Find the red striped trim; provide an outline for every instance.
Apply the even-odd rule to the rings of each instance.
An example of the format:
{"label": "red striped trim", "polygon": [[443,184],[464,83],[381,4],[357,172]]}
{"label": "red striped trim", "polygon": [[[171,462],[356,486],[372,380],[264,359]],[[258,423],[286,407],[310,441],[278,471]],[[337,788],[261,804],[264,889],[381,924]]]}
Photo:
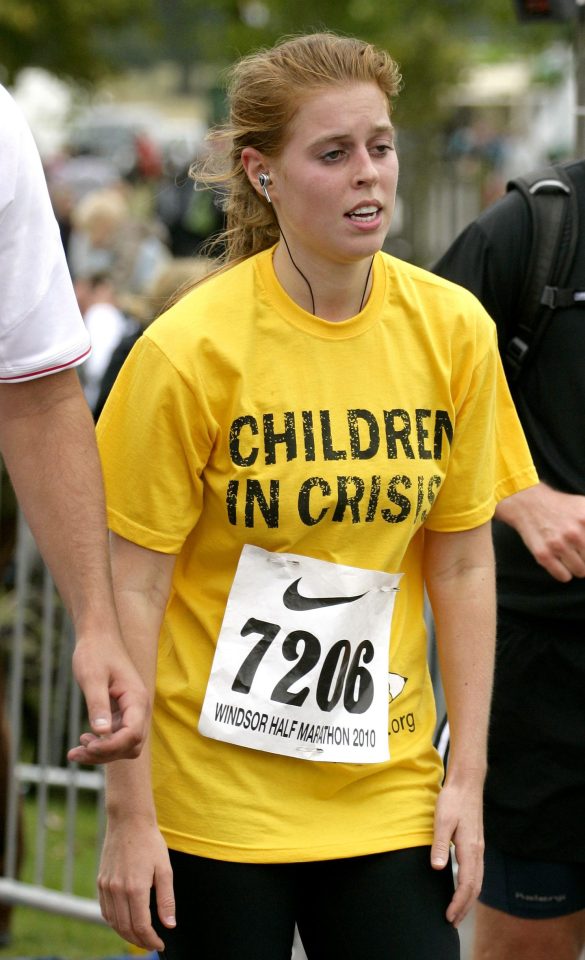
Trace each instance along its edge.
{"label": "red striped trim", "polygon": [[91,351],[91,345],[85,352],[70,361],[66,363],[15,376],[7,377],[0,376],[0,381],[10,381],[32,379],[38,378],[42,376],[57,372],[67,368],[79,362],[89,355]]}

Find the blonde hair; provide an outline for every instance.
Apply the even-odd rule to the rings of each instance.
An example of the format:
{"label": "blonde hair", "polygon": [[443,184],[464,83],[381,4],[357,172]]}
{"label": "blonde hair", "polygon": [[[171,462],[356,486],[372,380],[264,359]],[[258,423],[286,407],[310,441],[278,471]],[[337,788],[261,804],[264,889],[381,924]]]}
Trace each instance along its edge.
{"label": "blonde hair", "polygon": [[75,228],[93,234],[96,229],[106,228],[109,234],[113,235],[118,228],[128,219],[129,211],[128,203],[120,191],[114,188],[99,188],[89,193],[82,198],[72,212],[72,222]]}
{"label": "blonde hair", "polygon": [[144,294],[119,294],[118,305],[140,323],[145,328],[150,322],[176,302],[187,292],[207,277],[214,267],[214,261],[203,256],[173,258],[160,269]]}
{"label": "blonde hair", "polygon": [[285,145],[291,122],[303,101],[317,90],[332,86],[356,83],[375,83],[386,97],[389,115],[401,85],[401,78],[397,64],[388,53],[364,41],[327,32],[284,39],[271,48],[258,51],[243,58],[230,70],[227,94],[230,110],[228,122],[214,129],[207,138],[214,148],[201,166],[193,165],[189,174],[205,186],[222,185],[226,227],[218,239],[224,247],[223,263],[231,265],[273,245],[278,240],[279,230],[272,210],[256,192],[249,181],[241,161],[242,149],[252,146],[268,157],[277,157]]}

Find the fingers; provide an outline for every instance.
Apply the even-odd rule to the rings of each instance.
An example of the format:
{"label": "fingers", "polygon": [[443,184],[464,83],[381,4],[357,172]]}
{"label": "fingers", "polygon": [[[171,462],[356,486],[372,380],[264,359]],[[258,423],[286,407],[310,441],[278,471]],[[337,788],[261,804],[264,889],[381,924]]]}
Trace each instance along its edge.
{"label": "fingers", "polygon": [[552,577],[561,582],[568,582],[574,577],[585,578],[585,497],[555,490],[542,483],[504,499],[497,507],[497,517],[515,528],[536,560]]}
{"label": "fingers", "polygon": [[569,543],[544,544],[541,548],[535,548],[533,552],[536,560],[553,578],[561,582],[568,582],[574,577],[581,578],[585,577],[585,560],[578,548],[572,548]]}
{"label": "fingers", "polygon": [[[88,764],[101,764],[120,759],[133,759],[139,756],[147,735],[150,713],[149,699],[145,686],[140,682],[124,685],[123,680],[114,678],[111,682],[107,675],[103,674],[82,686],[82,679],[77,678],[84,694],[90,718],[91,731],[84,732],[80,737],[80,745],[73,747],[68,753],[68,760]],[[97,689],[106,691],[108,705],[106,718],[104,705],[96,707],[96,703],[103,703]]]}
{"label": "fingers", "polygon": [[156,890],[156,899],[158,916],[162,924],[170,930],[176,926],[175,907],[175,903],[172,879],[172,873],[170,870],[168,874],[159,874]]}
{"label": "fingers", "polygon": [[560,559],[554,556],[548,557],[544,557],[540,559],[535,555],[538,563],[556,580],[564,583],[569,582],[572,578],[572,574]]}
{"label": "fingers", "polygon": [[446,912],[447,920],[457,927],[459,926],[473,905],[481,890],[483,875],[483,845],[478,845],[474,848],[467,850],[465,856],[459,864],[457,872],[457,884],[454,896]]}
{"label": "fingers", "polygon": [[113,730],[112,714],[110,704],[110,698],[106,676],[100,682],[94,678],[93,682],[87,682],[82,689],[85,698],[90,725],[93,733],[97,736],[108,736]]}
{"label": "fingers", "polygon": [[456,821],[445,807],[445,800],[448,795],[447,790],[444,789],[439,796],[435,812],[434,836],[430,854],[431,860],[431,864],[434,869],[443,869],[450,861],[451,840],[456,826]]}
{"label": "fingers", "polygon": [[[479,861],[475,860],[470,869],[460,867],[457,871],[457,884],[455,892],[446,912],[446,919],[456,927],[462,922],[480,893],[483,873],[483,862],[481,857]],[[431,851],[431,864],[434,869],[444,869],[450,861],[450,856],[445,857],[443,850],[438,853],[435,852],[435,844]]]}
{"label": "fingers", "polygon": [[[150,890],[142,886],[135,886],[129,881],[124,884],[120,881],[108,880],[100,874],[98,878],[99,901],[103,918],[125,941],[150,951],[164,951],[164,941],[159,937],[152,924],[150,908]],[[171,928],[176,927],[174,898],[172,880],[172,872],[170,868],[164,879],[160,878],[156,887],[157,912],[164,926]]]}
{"label": "fingers", "polygon": [[140,755],[142,742],[133,731],[125,727],[106,737],[97,736],[88,732],[84,733],[80,736],[80,745],[70,749],[67,754],[67,760],[87,764],[102,764],[121,759],[134,759]]}
{"label": "fingers", "polygon": [[[456,927],[461,923],[480,893],[483,876],[483,857],[484,847],[481,820],[481,790],[479,794],[480,802],[471,803],[471,797],[464,798],[460,797],[458,803],[452,805],[448,798],[448,791],[444,788],[436,808],[434,838],[430,853],[431,864],[434,869],[450,868],[450,859],[451,841],[453,841],[457,863],[457,880],[455,893],[446,911],[446,919]],[[462,802],[467,815],[463,817],[454,812]]]}
{"label": "fingers", "polygon": [[105,921],[126,941],[144,949],[159,951],[164,950],[164,943],[158,935],[152,926],[149,906],[150,899],[148,891],[141,896],[137,894],[126,894],[113,887],[108,889],[100,889],[99,898],[102,915]]}
{"label": "fingers", "polygon": [[98,659],[99,649],[97,638],[92,638],[90,642],[86,639],[78,640],[72,659],[73,673],[85,699],[91,730],[97,736],[107,736],[113,732],[111,685],[111,672],[109,668],[106,655]]}
{"label": "fingers", "polygon": [[102,737],[99,742],[94,739],[88,744],[88,748],[94,755],[93,763],[102,763],[121,758],[133,759],[139,756],[147,736],[150,717],[150,704],[146,689],[142,687],[137,691],[121,695],[117,700],[118,710],[113,713],[113,733],[107,738]]}
{"label": "fingers", "polygon": [[431,864],[434,869],[442,869],[449,863],[450,857],[450,840],[440,838],[435,835],[434,841],[431,850]]}
{"label": "fingers", "polygon": [[81,747],[75,747],[72,758],[81,762],[102,763],[117,759],[134,758],[139,755],[146,737],[150,718],[150,702],[146,687],[121,644],[108,645],[105,638],[100,646],[95,636],[78,640],[73,656],[73,671],[84,696],[91,730],[94,737],[81,740]]}
{"label": "fingers", "polygon": [[88,748],[91,742],[100,739],[93,734],[89,733],[83,733],[80,737],[80,745],[70,749],[67,753],[67,758],[69,762],[88,763],[94,762],[90,758],[91,754]]}

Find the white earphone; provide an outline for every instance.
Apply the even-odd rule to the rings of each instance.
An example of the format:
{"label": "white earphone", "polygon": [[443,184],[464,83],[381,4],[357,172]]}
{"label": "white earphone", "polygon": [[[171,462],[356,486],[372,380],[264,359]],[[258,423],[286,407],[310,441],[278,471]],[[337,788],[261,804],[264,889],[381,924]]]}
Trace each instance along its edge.
{"label": "white earphone", "polygon": [[258,181],[266,199],[268,203],[272,204],[272,201],[267,188],[271,181],[270,175],[267,173],[260,173],[258,176]]}

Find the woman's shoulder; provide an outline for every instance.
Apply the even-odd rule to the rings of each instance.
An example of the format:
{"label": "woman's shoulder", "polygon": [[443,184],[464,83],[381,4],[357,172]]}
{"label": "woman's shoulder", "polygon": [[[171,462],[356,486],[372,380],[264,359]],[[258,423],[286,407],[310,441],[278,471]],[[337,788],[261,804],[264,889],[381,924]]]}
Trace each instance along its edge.
{"label": "woman's shoulder", "polygon": [[429,294],[454,300],[460,299],[464,302],[477,301],[476,297],[468,290],[462,286],[433,273],[431,269],[422,267],[388,254],[383,254],[386,265],[391,274],[423,289],[427,289]]}
{"label": "woman's shoulder", "polygon": [[221,336],[234,320],[236,313],[240,321],[244,318],[247,309],[253,309],[253,296],[254,280],[253,257],[232,266],[219,268],[182,295],[171,307],[166,310],[148,327],[149,336],[163,339],[179,335],[184,337],[193,338],[216,335]]}
{"label": "woman's shoulder", "polygon": [[430,270],[387,254],[383,256],[390,279],[390,287],[398,288],[404,298],[412,302],[416,302],[446,319],[451,318],[457,322],[463,320],[489,328],[494,324],[480,302],[474,294],[463,286],[439,276]]}

